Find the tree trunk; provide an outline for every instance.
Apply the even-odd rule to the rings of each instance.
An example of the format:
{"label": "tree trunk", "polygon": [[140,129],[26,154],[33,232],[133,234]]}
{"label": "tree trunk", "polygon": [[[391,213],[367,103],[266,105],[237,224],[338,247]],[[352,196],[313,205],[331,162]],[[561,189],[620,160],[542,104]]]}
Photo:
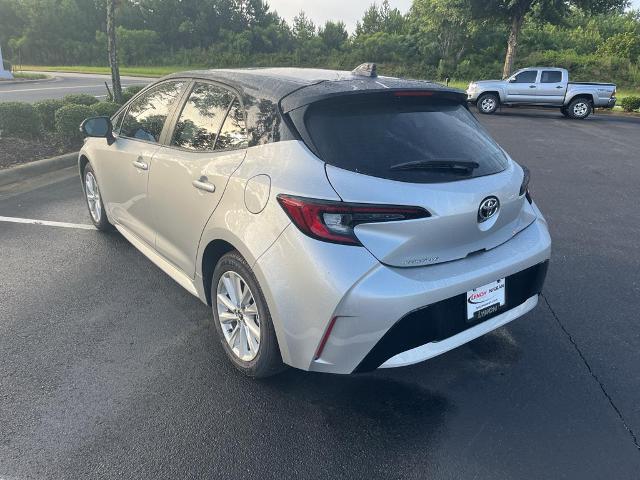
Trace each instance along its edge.
{"label": "tree trunk", "polygon": [[503,70],[503,78],[508,78],[511,74],[516,55],[519,35],[524,19],[524,14],[516,13],[512,19],[512,23],[507,45],[507,50]]}
{"label": "tree trunk", "polygon": [[117,103],[122,103],[122,90],[117,56],[116,33],[115,17],[116,1],[118,0],[107,0],[107,30],[108,48],[109,62],[111,70],[113,93],[113,101]]}

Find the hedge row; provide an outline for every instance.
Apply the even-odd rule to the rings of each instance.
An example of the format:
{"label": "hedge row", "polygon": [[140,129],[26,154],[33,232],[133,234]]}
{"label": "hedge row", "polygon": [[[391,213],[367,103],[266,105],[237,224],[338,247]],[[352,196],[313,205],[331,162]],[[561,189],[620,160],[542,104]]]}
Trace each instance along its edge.
{"label": "hedge row", "polygon": [[630,96],[622,98],[620,105],[623,109],[623,110],[627,112],[638,111],[640,110],[640,97],[636,96]]}
{"label": "hedge row", "polygon": [[[93,96],[84,94],[72,94],[59,99],[52,99],[40,101],[33,104],[18,102],[10,102],[0,103],[0,136],[11,136],[21,138],[39,138],[44,132],[51,133],[56,133],[69,142],[78,142],[82,137],[78,127],[84,119],[94,116],[112,116],[121,106],[111,101],[105,101],[101,102]],[[129,101],[142,87],[127,87],[123,92],[124,101]]]}
{"label": "hedge row", "polygon": [[12,102],[0,103],[0,136],[24,138],[39,138],[43,132],[56,133],[69,142],[77,141],[82,137],[78,127],[85,118],[96,116],[112,116],[120,106],[112,102],[100,102],[91,106],[76,104],[65,104],[56,100],[46,100],[33,105],[21,102]]}

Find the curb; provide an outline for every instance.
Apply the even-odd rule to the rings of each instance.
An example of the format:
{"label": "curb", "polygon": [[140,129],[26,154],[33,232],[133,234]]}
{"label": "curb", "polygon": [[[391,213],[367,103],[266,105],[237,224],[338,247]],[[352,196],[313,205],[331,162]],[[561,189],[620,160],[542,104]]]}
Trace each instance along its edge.
{"label": "curb", "polygon": [[5,186],[25,179],[34,176],[49,173],[64,168],[70,167],[76,165],[78,160],[78,151],[60,156],[35,161],[25,164],[0,170],[0,186]]}
{"label": "curb", "polygon": [[48,78],[40,79],[36,79],[20,80],[16,79],[12,80],[6,80],[0,81],[0,85],[18,85],[38,83],[45,82],[50,82],[56,79],[56,77],[52,76],[48,76]]}

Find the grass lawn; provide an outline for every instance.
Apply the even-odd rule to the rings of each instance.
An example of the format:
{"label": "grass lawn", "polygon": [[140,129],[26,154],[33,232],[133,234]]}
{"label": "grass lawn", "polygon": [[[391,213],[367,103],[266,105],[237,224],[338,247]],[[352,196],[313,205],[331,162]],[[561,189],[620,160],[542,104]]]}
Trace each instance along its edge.
{"label": "grass lawn", "polygon": [[[173,66],[151,67],[141,66],[143,67],[120,67],[120,74],[124,75],[148,77],[160,77],[171,73],[188,70],[192,70],[205,67],[183,66]],[[111,71],[109,67],[85,66],[45,66],[23,65],[21,70],[44,72],[63,72],[86,73],[105,74],[110,75]]]}
{"label": "grass lawn", "polygon": [[45,74],[36,73],[16,72],[12,75],[17,79],[33,80],[37,80],[49,78],[49,76]]}

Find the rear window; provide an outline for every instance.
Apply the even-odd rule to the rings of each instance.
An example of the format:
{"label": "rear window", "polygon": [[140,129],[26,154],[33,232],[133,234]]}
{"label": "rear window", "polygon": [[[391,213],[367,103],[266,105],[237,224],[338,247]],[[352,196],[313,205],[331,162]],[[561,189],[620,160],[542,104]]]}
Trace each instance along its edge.
{"label": "rear window", "polygon": [[507,160],[504,153],[466,108],[457,101],[432,97],[383,95],[385,96],[360,95],[357,100],[340,98],[311,105],[305,116],[305,126],[317,154],[330,165],[367,175],[410,183],[437,183],[471,178],[498,173],[506,168]]}
{"label": "rear window", "polygon": [[541,77],[541,83],[561,83],[562,81],[562,72],[558,71],[543,71]]}

